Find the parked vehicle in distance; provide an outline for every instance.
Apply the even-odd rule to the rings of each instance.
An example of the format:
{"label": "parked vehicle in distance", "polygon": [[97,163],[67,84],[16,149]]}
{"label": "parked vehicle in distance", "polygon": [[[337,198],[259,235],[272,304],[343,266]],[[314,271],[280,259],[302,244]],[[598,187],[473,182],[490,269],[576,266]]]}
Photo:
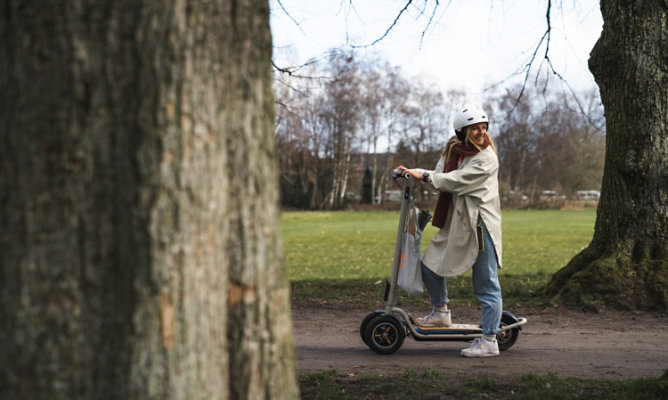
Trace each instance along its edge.
{"label": "parked vehicle in distance", "polygon": [[540,193],[539,199],[543,201],[549,201],[562,200],[566,198],[566,196],[564,195],[558,194],[557,192],[550,190],[545,190]]}
{"label": "parked vehicle in distance", "polygon": [[575,198],[578,200],[594,200],[598,201],[600,197],[600,192],[596,190],[578,190],[577,192],[576,190]]}

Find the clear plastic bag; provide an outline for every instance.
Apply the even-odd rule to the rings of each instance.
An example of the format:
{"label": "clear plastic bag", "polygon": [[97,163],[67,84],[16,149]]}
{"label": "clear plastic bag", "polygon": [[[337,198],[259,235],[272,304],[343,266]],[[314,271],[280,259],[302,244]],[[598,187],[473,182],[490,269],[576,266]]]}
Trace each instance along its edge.
{"label": "clear plastic bag", "polygon": [[420,265],[421,257],[421,240],[424,228],[431,217],[428,211],[421,211],[413,205],[413,200],[411,197],[409,211],[402,237],[401,257],[400,261],[397,285],[410,296],[420,296],[423,292],[423,284]]}

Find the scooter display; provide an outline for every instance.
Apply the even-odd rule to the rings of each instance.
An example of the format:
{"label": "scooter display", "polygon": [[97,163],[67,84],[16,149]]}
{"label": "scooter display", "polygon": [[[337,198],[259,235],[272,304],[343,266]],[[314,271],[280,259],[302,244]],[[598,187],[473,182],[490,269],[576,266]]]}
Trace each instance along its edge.
{"label": "scooter display", "polygon": [[[399,221],[397,232],[391,278],[387,282],[384,299],[386,303],[384,310],[377,310],[365,316],[360,325],[360,334],[363,341],[370,349],[379,354],[391,354],[397,351],[402,345],[406,337],[411,337],[417,341],[471,341],[483,335],[480,325],[472,324],[453,324],[447,327],[423,327],[418,325],[412,315],[396,305],[397,297],[397,288],[402,248],[402,235],[406,227],[412,198],[411,189],[413,179],[409,176],[402,176],[400,171],[394,171],[392,177],[397,184],[403,188]],[[527,323],[526,318],[517,318],[513,313],[504,310],[497,335],[497,342],[500,351],[507,350],[515,344],[523,325]]]}

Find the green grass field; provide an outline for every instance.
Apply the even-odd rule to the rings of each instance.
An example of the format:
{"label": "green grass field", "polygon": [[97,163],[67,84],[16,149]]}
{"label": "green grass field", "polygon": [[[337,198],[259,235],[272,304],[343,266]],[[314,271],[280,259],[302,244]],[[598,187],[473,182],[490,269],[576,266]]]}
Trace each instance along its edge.
{"label": "green grass field", "polygon": [[[384,278],[390,275],[399,213],[383,211],[342,211],[338,212],[284,212],[281,217],[283,246],[289,279],[295,281],[314,279],[357,279]],[[503,269],[500,274],[527,275],[549,275],[565,265],[570,259],[588,245],[593,235],[596,214],[594,209],[578,210],[512,210],[503,212]],[[430,225],[425,230],[422,241],[423,250],[438,230]]]}
{"label": "green grass field", "polygon": [[473,373],[469,376],[459,376],[455,379],[447,379],[437,371],[428,369],[422,370],[405,369],[389,376],[367,374],[363,375],[345,374],[332,370],[300,375],[300,389],[303,398],[344,400],[349,399],[402,399],[406,400],[436,398],[471,399],[545,399],[582,400],[599,399],[614,400],[659,399],[666,398],[665,394],[668,387],[668,372],[657,378],[626,380],[563,378],[551,373],[546,376],[530,374],[499,380]]}

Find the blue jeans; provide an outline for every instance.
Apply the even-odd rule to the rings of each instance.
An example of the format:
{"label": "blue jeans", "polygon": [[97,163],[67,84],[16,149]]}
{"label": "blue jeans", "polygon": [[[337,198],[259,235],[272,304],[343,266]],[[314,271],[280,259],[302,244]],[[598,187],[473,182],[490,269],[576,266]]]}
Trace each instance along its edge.
{"label": "blue jeans", "polygon": [[[498,263],[495,249],[483,221],[479,219],[479,224],[482,229],[483,245],[479,251],[478,256],[472,270],[472,279],[475,297],[481,302],[482,308],[481,326],[484,334],[497,334],[501,318],[503,305],[500,285],[498,277]],[[430,298],[431,306],[440,307],[449,302],[445,277],[437,275],[421,262],[422,278]]]}

